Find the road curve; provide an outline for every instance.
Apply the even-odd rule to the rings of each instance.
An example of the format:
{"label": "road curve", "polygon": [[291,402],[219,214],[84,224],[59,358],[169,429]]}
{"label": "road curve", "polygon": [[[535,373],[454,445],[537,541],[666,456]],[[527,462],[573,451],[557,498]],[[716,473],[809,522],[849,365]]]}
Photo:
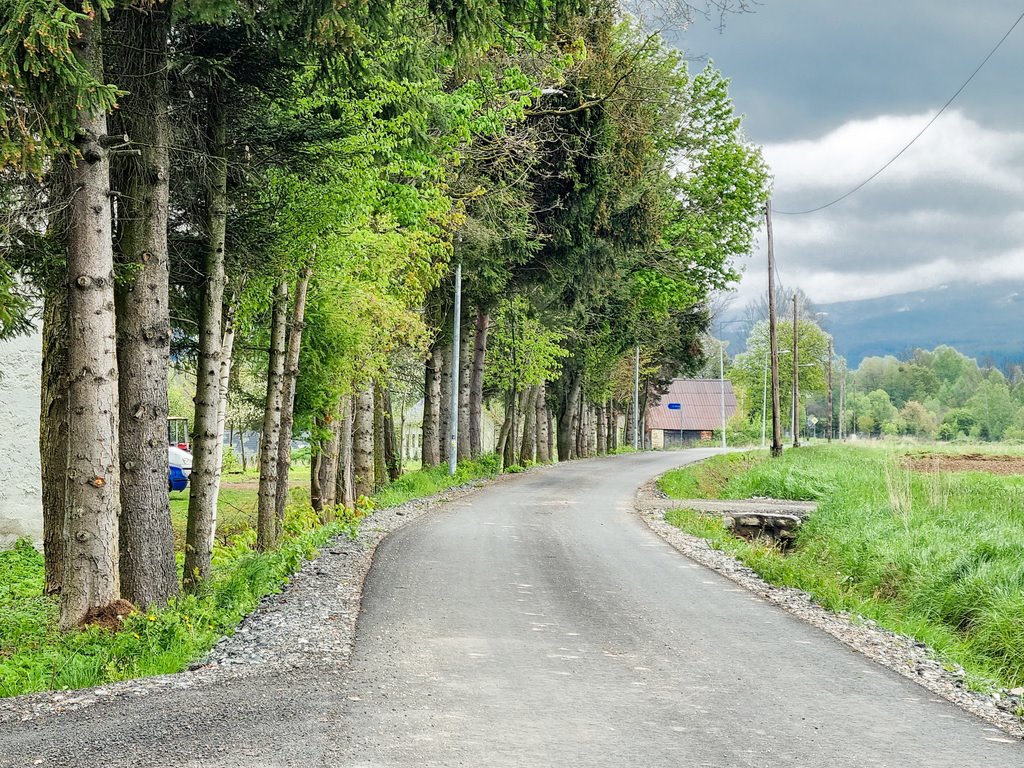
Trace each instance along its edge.
{"label": "road curve", "polygon": [[517,766],[716,766],[1021,766],[1024,746],[677,553],[645,527],[631,509],[635,488],[653,475],[713,451],[628,455],[570,463],[503,480],[391,534],[379,548],[365,588],[355,650],[348,670],[271,671],[204,687],[115,701],[61,717],[0,729],[0,765],[122,766]]}

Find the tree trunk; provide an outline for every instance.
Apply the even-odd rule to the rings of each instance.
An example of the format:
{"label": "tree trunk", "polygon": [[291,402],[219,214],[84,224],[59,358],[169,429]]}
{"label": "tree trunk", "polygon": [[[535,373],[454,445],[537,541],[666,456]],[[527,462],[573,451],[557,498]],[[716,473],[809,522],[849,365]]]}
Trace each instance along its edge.
{"label": "tree trunk", "polygon": [[[319,514],[321,514],[324,508],[323,489],[323,480],[321,471],[323,459],[323,441],[319,441],[311,446],[310,485],[310,504],[313,510]],[[317,419],[317,425],[321,426],[322,422],[320,416]]]}
{"label": "tree trunk", "polygon": [[[333,505],[331,499],[333,495],[334,483],[332,482],[334,477],[331,473],[331,458],[330,454],[333,438],[329,436],[325,439],[320,441],[320,451],[311,457],[311,485],[314,472],[317,479],[317,485],[320,495],[320,508],[316,510],[319,514],[321,520],[326,522],[325,510],[330,510]],[[333,423],[328,426],[329,430],[333,432]],[[317,459],[314,467],[312,463],[313,458]]]}
{"label": "tree trunk", "polygon": [[449,460],[451,427],[451,354],[452,350],[450,344],[439,345],[441,367],[440,368],[440,396],[438,406],[439,419],[438,428],[439,464],[447,464]]}
{"label": "tree trunk", "polygon": [[388,478],[392,481],[396,480],[402,475],[402,460],[396,440],[391,395],[389,390],[382,386],[383,423],[384,445],[383,444],[384,460]]}
{"label": "tree trunk", "polygon": [[619,414],[614,399],[610,403],[610,413],[609,417],[607,439],[608,451],[615,451],[618,447],[618,420]]}
{"label": "tree trunk", "polygon": [[43,514],[43,537],[45,572],[45,590],[47,594],[59,594],[64,574],[64,529],[67,509],[68,459],[68,290],[66,276],[47,288],[44,295],[42,338],[43,355],[42,359],[40,425],[41,482]]}
{"label": "tree trunk", "polygon": [[[218,389],[219,393],[217,432],[217,469],[214,481],[215,491],[214,496],[219,499],[219,495],[223,472],[224,444],[223,438],[227,419],[228,401],[233,360],[233,353],[235,337],[235,320],[237,305],[234,295],[227,303],[223,310],[223,323],[224,327],[222,335]],[[243,452],[243,468],[244,466],[244,450]]]}
{"label": "tree trunk", "polygon": [[460,462],[471,457],[470,423],[470,407],[472,376],[475,352],[472,342],[473,326],[465,317],[460,325],[459,372],[457,457]]}
{"label": "tree trunk", "polygon": [[546,402],[546,385],[542,382],[537,388],[535,404],[534,403],[536,431],[536,455],[538,463],[548,463],[551,459],[549,448],[549,435],[550,425]]}
{"label": "tree trunk", "polygon": [[585,434],[586,432],[586,408],[585,397],[581,396],[577,405],[574,416],[573,429],[575,436],[575,458],[586,458],[587,454]]}
{"label": "tree trunk", "polygon": [[372,384],[357,395],[354,414],[352,446],[353,490],[356,502],[361,497],[368,497],[373,493],[374,473],[374,447],[373,443],[374,411],[374,401]]}
{"label": "tree trunk", "polygon": [[242,467],[243,472],[247,470],[247,457],[245,447],[245,431],[244,429],[239,432],[239,450]]}
{"label": "tree trunk", "polygon": [[503,467],[508,467],[517,464],[517,456],[519,433],[519,402],[520,396],[515,385],[510,391],[509,402],[510,407],[506,418],[508,422],[508,432],[503,453]]}
{"label": "tree trunk", "polygon": [[271,549],[276,545],[277,534],[276,511],[276,498],[278,483],[278,458],[279,444],[284,438],[281,434],[281,421],[284,371],[286,352],[286,334],[288,303],[288,281],[282,280],[275,289],[272,316],[266,395],[260,445],[257,533],[257,549],[264,551]]}
{"label": "tree trunk", "polygon": [[507,391],[505,395],[505,417],[499,432],[496,449],[497,454],[502,457],[502,464],[504,468],[509,465],[507,461],[507,447],[514,438],[510,437],[513,421],[513,413],[514,409],[513,404],[514,396],[511,391]]}
{"label": "tree trunk", "polygon": [[294,405],[295,391],[299,368],[302,334],[305,324],[305,315],[306,299],[311,272],[311,268],[307,266],[300,270],[296,280],[295,293],[288,335],[287,350],[283,369],[280,424],[280,434],[277,451],[277,477],[275,489],[275,523],[277,535],[281,533],[288,496],[291,459],[291,447],[294,418]]}
{"label": "tree trunk", "polygon": [[472,458],[479,458],[483,452],[483,389],[487,344],[490,322],[490,314],[478,306],[476,314],[471,381],[469,399],[469,426],[470,454]]}
{"label": "tree trunk", "polygon": [[545,431],[547,435],[547,454],[549,462],[556,458],[555,440],[555,429],[553,425],[553,418],[550,408],[545,397],[544,407],[545,427]]}
{"label": "tree trunk", "polygon": [[567,377],[562,389],[562,397],[558,417],[558,435],[557,444],[559,461],[567,461],[574,457],[575,450],[575,421],[582,381],[580,376],[574,371],[565,369],[563,376]]}
{"label": "tree trunk", "polygon": [[191,473],[183,582],[186,591],[194,591],[209,574],[216,524],[218,481],[218,428],[220,405],[220,358],[223,344],[222,317],[225,283],[225,256],[227,201],[227,137],[226,114],[219,80],[215,78],[208,93],[209,173],[207,192],[207,227],[209,239],[204,260],[204,286],[201,300],[195,406],[192,441],[193,465]]}
{"label": "tree trunk", "polygon": [[606,455],[608,451],[607,444],[607,426],[608,414],[606,402],[604,401],[599,405],[596,423],[596,447],[598,455]]}
{"label": "tree trunk", "polygon": [[339,406],[334,409],[333,419],[330,423],[330,439],[326,442],[327,450],[323,467],[321,484],[323,497],[323,502],[326,507],[332,508],[339,503],[339,497],[336,479],[338,475],[342,420],[341,422],[341,407]]}
{"label": "tree trunk", "polygon": [[[68,482],[64,572],[60,605],[60,626],[66,630],[80,623],[90,609],[106,606],[119,597],[118,561],[120,496],[119,419],[109,161],[101,141],[107,134],[106,116],[102,110],[79,111],[76,144],[81,154],[72,172],[73,198],[68,236],[69,325],[68,352],[69,380]],[[80,20],[76,55],[97,81],[104,82],[100,14]]]}
{"label": "tree trunk", "polygon": [[442,364],[440,348],[435,341],[431,346],[425,365],[424,400],[421,434],[421,462],[424,469],[436,466],[440,463],[440,413]]}
{"label": "tree trunk", "polygon": [[520,456],[519,463],[525,466],[536,461],[536,409],[535,405],[538,389],[535,384],[524,388],[520,410],[522,414],[522,437],[520,447]]}
{"label": "tree trunk", "polygon": [[624,444],[628,446],[634,446],[635,426],[637,423],[634,417],[634,410],[631,398],[627,403],[625,414]]}
{"label": "tree trunk", "polygon": [[351,509],[354,497],[352,490],[352,416],[354,409],[351,397],[345,397],[341,403],[340,443],[338,447],[338,468],[335,480],[335,504],[344,504],[347,509]]}
{"label": "tree trunk", "polygon": [[167,396],[170,326],[168,307],[169,279],[167,238],[169,187],[167,49],[169,18],[167,8],[154,6],[147,14],[130,8],[111,15],[110,37],[132,41],[133,45],[117,49],[116,83],[126,92],[118,111],[119,133],[126,133],[142,155],[111,164],[119,191],[116,240],[118,262],[129,267],[116,287],[117,343],[119,386],[121,468],[120,567],[121,596],[138,606],[161,605],[177,592],[177,574],[168,495]]}
{"label": "tree trunk", "polygon": [[387,470],[385,456],[385,425],[383,401],[383,388],[379,381],[375,381],[373,387],[373,456],[374,466],[373,487],[375,491],[383,487],[387,480]]}

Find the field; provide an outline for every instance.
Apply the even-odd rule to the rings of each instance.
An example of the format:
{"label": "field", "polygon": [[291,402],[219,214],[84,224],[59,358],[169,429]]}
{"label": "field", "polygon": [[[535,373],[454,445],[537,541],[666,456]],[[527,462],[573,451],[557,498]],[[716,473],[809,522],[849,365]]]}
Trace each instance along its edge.
{"label": "field", "polygon": [[1024,473],[1024,456],[1007,451],[959,453],[949,449],[851,447],[836,445],[787,450],[780,459],[770,460],[765,452],[726,455],[664,476],[661,486],[672,497],[743,498],[753,496],[817,500],[820,508],[801,527],[794,547],[786,556],[771,546],[732,539],[718,521],[686,511],[669,512],[669,521],[735,554],[771,582],[808,590],[824,607],[856,613],[930,645],[947,661],[962,664],[974,685],[1024,686]]}

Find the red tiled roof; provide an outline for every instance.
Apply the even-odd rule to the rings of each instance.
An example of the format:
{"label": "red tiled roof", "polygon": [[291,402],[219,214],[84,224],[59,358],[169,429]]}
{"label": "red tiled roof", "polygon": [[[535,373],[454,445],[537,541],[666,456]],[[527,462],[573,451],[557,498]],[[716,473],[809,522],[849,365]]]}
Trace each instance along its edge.
{"label": "red tiled roof", "polygon": [[[718,379],[674,379],[671,383],[668,392],[649,400],[646,417],[646,430],[660,430],[709,431],[721,428],[721,397],[722,381]],[[729,380],[724,380],[725,414],[727,421],[737,409],[736,398]],[[668,403],[678,403],[682,406],[680,410],[668,409]]]}

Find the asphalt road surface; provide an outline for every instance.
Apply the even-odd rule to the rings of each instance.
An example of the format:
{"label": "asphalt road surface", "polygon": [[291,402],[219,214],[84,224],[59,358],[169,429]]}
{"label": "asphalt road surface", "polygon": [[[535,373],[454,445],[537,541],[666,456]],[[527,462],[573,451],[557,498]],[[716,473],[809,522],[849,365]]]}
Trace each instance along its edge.
{"label": "asphalt road surface", "polygon": [[566,464],[502,481],[394,532],[380,547],[367,583],[351,669],[269,673],[208,687],[122,700],[33,724],[0,727],[0,765],[28,765],[41,754],[45,765],[148,766],[607,766],[611,767],[750,766],[1024,766],[1024,746],[677,553],[646,528],[630,509],[635,489],[653,475],[712,451],[624,456]]}

